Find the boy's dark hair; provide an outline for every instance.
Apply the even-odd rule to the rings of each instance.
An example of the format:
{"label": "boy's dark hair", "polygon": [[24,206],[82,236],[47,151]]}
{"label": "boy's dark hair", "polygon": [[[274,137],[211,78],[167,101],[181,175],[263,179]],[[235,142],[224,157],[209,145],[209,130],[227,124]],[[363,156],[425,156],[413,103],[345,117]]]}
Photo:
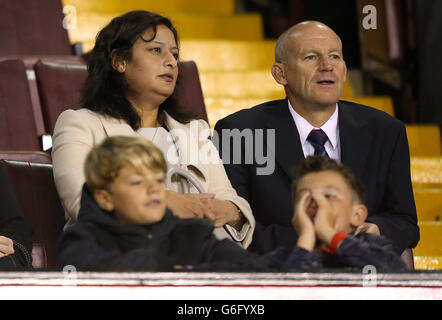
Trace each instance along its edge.
{"label": "boy's dark hair", "polygon": [[332,171],[336,172],[341,175],[344,180],[356,196],[356,200],[361,203],[365,203],[365,189],[362,183],[356,177],[352,171],[341,163],[327,157],[316,155],[312,155],[314,156],[309,156],[297,164],[293,172],[292,195],[293,199],[296,199],[297,187],[298,183],[301,179],[301,178],[310,173],[326,171]]}
{"label": "boy's dark hair", "polygon": [[[81,92],[81,102],[82,106],[95,112],[125,121],[135,130],[139,129],[141,124],[141,118],[126,97],[128,86],[123,75],[113,68],[112,63],[113,57],[118,56],[125,60],[130,61],[132,57],[132,49],[135,42],[147,29],[152,28],[154,33],[151,39],[143,39],[148,42],[153,40],[156,36],[158,26],[163,25],[171,30],[178,47],[179,43],[177,32],[169,19],[155,13],[141,10],[132,11],[115,18],[97,34],[94,48],[87,58],[88,75]],[[158,122],[164,125],[165,119],[164,110],[179,122],[188,123],[193,117],[178,104],[175,92],[161,104],[158,116]],[[178,75],[177,83],[181,80]]]}

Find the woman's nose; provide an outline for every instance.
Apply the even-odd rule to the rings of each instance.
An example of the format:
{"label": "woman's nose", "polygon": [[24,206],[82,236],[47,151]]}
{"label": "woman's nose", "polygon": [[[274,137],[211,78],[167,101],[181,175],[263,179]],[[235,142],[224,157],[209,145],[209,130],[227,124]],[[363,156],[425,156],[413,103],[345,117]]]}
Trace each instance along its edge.
{"label": "woman's nose", "polygon": [[167,58],[166,56],[165,63],[166,67],[171,68],[173,68],[172,69],[177,67],[177,61],[175,57],[172,53],[168,53]]}

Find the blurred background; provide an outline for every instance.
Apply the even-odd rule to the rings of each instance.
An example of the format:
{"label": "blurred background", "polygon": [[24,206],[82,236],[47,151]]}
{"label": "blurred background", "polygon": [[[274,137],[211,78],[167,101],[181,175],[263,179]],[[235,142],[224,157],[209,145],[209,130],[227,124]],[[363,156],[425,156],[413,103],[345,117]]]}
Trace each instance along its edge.
{"label": "blurred background", "polygon": [[[404,122],[406,126],[410,149],[411,170],[422,240],[414,251],[415,268],[420,269],[442,269],[442,162],[441,141],[442,109],[442,4],[440,0],[221,0],[214,1],[200,0],[38,0],[0,0],[0,62],[18,58],[23,60],[28,83],[34,130],[39,138],[40,147],[47,151],[48,147],[43,146],[44,137],[50,137],[56,117],[61,111],[50,107],[52,98],[58,95],[71,99],[68,103],[57,101],[56,109],[78,108],[78,90],[86,74],[87,53],[92,49],[97,32],[115,17],[129,11],[139,9],[157,12],[170,18],[177,28],[181,41],[181,61],[194,61],[193,72],[187,79],[195,85],[186,92],[188,101],[196,101],[200,117],[208,121],[212,129],[218,120],[240,109],[249,108],[266,101],[285,97],[283,88],[274,81],[270,72],[274,59],[274,49],[277,37],[290,26],[304,20],[318,20],[328,25],[341,37],[348,73],[342,99],[368,105],[384,111]],[[64,72],[62,76],[54,76],[45,83],[44,70],[48,66]],[[17,145],[0,141],[1,149],[18,149]],[[5,88],[12,81],[9,76],[4,85],[4,94],[12,92]],[[17,127],[8,130],[13,133]]]}

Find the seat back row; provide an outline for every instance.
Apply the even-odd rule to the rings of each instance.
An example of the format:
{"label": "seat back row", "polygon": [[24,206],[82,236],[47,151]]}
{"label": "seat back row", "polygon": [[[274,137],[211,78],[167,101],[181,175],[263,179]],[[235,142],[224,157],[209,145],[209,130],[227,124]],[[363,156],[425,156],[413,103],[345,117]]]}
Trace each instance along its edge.
{"label": "seat back row", "polygon": [[[0,150],[46,150],[44,136],[52,134],[57,119],[60,113],[69,108],[76,109],[80,107],[80,92],[87,75],[86,65],[79,57],[64,57],[60,56],[51,58],[22,57],[22,59],[0,60]],[[177,85],[176,94],[180,103],[194,113],[196,118],[208,121],[197,66],[193,61],[180,62],[178,67],[180,72],[179,81]]]}
{"label": "seat back row", "polygon": [[[54,57],[50,59],[39,59],[35,57],[29,57],[22,59],[11,59],[0,61],[0,161],[9,175],[23,214],[32,232],[34,267],[55,267],[57,260],[57,242],[65,221],[64,214],[53,180],[51,158],[49,152],[43,152],[43,139],[45,135],[51,135],[59,114],[68,108],[75,109],[80,107],[79,99],[81,88],[87,75],[86,65],[77,58]],[[208,120],[197,68],[193,61],[179,62],[180,78],[176,92],[179,103],[187,107],[200,119]]]}

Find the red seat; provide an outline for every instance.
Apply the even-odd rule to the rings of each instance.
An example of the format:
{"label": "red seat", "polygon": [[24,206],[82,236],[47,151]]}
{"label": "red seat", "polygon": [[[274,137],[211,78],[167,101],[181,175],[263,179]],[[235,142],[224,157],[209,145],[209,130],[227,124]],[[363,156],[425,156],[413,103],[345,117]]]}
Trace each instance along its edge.
{"label": "red seat", "polygon": [[[387,95],[395,96],[396,109],[404,122],[413,123],[417,121],[417,98],[412,89],[417,76],[415,68],[416,60],[414,56],[416,48],[414,12],[414,1],[410,0],[357,0],[359,32],[360,36],[362,68],[368,74],[388,87]],[[374,15],[374,11],[363,13],[363,8],[376,8],[376,28],[374,29],[364,24],[364,18],[369,18],[369,14]],[[373,19],[365,21],[373,23]]]}
{"label": "red seat", "polygon": [[8,60],[6,61],[0,61],[0,150],[41,150],[38,133],[35,124],[30,92],[24,64],[21,60]]}
{"label": "red seat", "polygon": [[74,55],[68,37],[67,30],[63,28],[63,21],[64,17],[62,3],[60,0],[26,0],[14,1],[9,0],[5,1],[1,1],[0,20],[0,56],[23,55]]}
{"label": "red seat", "polygon": [[24,55],[17,55],[13,56],[0,56],[0,61],[11,60],[22,60],[25,66],[29,87],[35,124],[38,135],[42,136],[47,133],[45,129],[41,107],[39,94],[38,92],[34,67],[37,62],[43,59],[47,59],[54,63],[70,64],[75,65],[85,64],[85,60],[81,57],[75,56],[52,56],[40,55],[36,56]]}
{"label": "red seat", "polygon": [[[57,119],[60,113],[67,109],[76,109],[80,107],[80,91],[87,76],[86,66],[76,63],[65,63],[58,61],[46,59],[42,60],[36,63],[34,68],[40,99],[41,108],[45,124],[46,132],[52,134]],[[203,119],[207,121],[207,114],[197,67],[194,61],[187,61],[183,62],[179,62],[179,78],[177,83],[176,94],[177,99],[184,108],[195,114],[197,119]]]}
{"label": "red seat", "polygon": [[86,64],[76,64],[60,63],[55,61],[41,60],[34,65],[41,106],[46,132],[52,134],[58,117],[65,109],[75,109],[80,108],[80,92],[87,75]]}
{"label": "red seat", "polygon": [[58,241],[65,223],[64,211],[55,188],[51,164],[46,164],[22,161],[0,160],[10,179],[14,192],[19,203],[24,217],[27,224],[30,227],[33,244],[33,250],[32,254],[34,267],[43,267],[54,268],[58,266],[57,257],[57,251]]}
{"label": "red seat", "polygon": [[48,152],[38,151],[22,151],[0,150],[0,160],[22,161],[26,161],[45,164],[51,164],[52,162],[51,156]]}
{"label": "red seat", "polygon": [[207,113],[204,102],[203,94],[198,71],[197,67],[194,61],[184,61],[178,63],[179,72],[179,76],[177,84],[176,93],[177,98],[181,105],[186,109],[192,112],[196,117],[196,119],[202,119],[208,121]]}
{"label": "red seat", "polygon": [[404,261],[406,265],[409,270],[414,270],[414,258],[412,249],[408,248],[406,249],[405,249],[401,256]]}

